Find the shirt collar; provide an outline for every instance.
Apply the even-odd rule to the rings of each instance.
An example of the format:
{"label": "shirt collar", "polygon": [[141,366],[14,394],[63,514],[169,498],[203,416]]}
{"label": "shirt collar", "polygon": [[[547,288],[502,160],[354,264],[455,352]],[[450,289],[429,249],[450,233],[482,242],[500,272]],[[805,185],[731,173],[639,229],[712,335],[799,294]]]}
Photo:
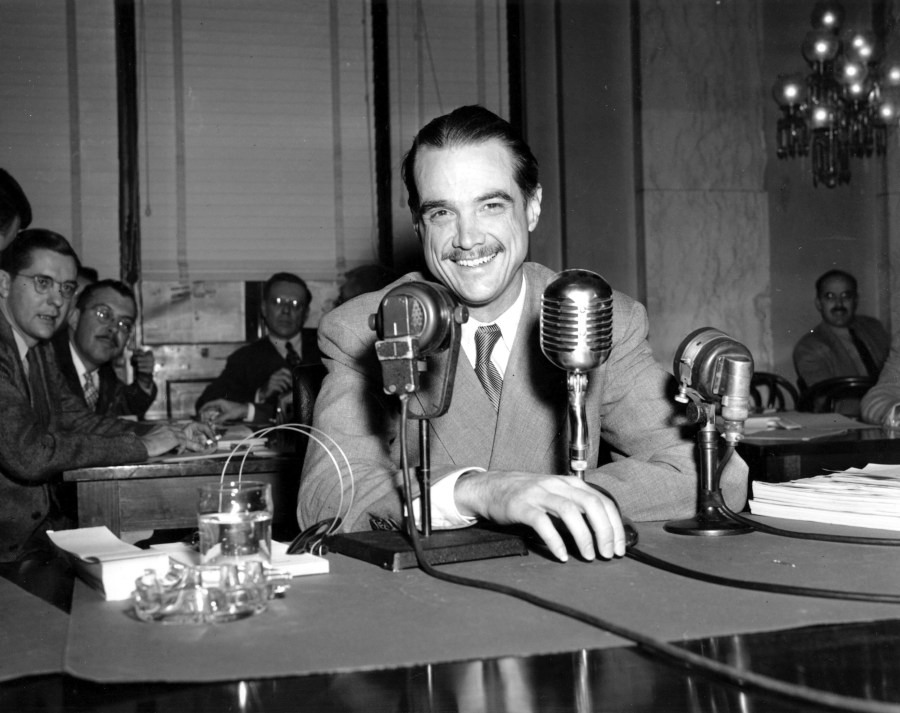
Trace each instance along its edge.
{"label": "shirt collar", "polygon": [[[89,372],[71,341],[69,341],[68,344],[72,358],[73,364],[75,367],[80,385],[84,383],[84,375]],[[98,370],[94,370],[91,374]]]}
{"label": "shirt collar", "polygon": [[474,340],[474,335],[477,328],[486,324],[495,324],[500,328],[502,337],[505,343],[511,348],[524,307],[527,284],[525,276],[523,271],[519,293],[513,304],[496,319],[491,322],[482,322],[471,317],[461,327],[462,338]]}
{"label": "shirt collar", "polygon": [[470,317],[468,321],[462,324],[460,328],[460,339],[462,348],[472,366],[476,363],[477,350],[475,343],[475,333],[478,327],[488,324],[495,324],[500,328],[501,336],[492,352],[492,359],[503,375],[510,355],[520,320],[523,312],[527,288],[525,276],[523,272],[519,294],[513,304],[496,319],[491,322],[482,322]]}

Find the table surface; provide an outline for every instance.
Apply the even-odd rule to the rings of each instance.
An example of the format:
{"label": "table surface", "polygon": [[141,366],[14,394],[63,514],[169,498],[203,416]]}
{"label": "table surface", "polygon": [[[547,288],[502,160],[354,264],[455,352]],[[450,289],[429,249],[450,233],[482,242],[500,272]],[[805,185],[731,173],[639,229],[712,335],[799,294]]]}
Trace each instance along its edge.
{"label": "table surface", "polygon": [[[513,577],[523,589],[559,594],[559,601],[607,603],[628,626],[644,617],[664,622],[667,633],[663,638],[707,658],[803,687],[810,700],[796,700],[747,685],[739,686],[669,660],[645,648],[612,642],[592,647],[587,633],[574,630],[567,634],[568,648],[550,654],[522,647],[520,655],[482,656],[465,653],[413,659],[435,663],[395,665],[393,655],[409,646],[408,634],[428,620],[427,631],[443,622],[421,618],[423,607],[446,613],[444,626],[474,619],[471,612],[458,619],[458,605],[470,599],[485,604],[485,597],[452,590],[457,586],[432,580],[420,572],[390,573],[337,557],[333,574],[295,583],[296,595],[286,608],[220,628],[162,627],[123,620],[120,607],[84,596],[93,593],[78,583],[64,658],[81,673],[91,668],[78,651],[80,642],[87,659],[118,667],[114,657],[96,651],[101,640],[114,652],[117,641],[128,638],[130,650],[121,653],[137,662],[157,659],[161,644],[175,656],[207,650],[211,657],[199,667],[215,673],[217,653],[234,650],[227,645],[236,637],[246,641],[243,671],[260,670],[258,640],[275,641],[279,628],[289,630],[276,645],[291,659],[318,655],[308,647],[340,649],[369,636],[362,623],[370,616],[373,629],[383,639],[391,631],[402,640],[378,645],[390,649],[380,666],[351,666],[305,675],[237,676],[201,683],[189,671],[178,679],[142,674],[147,680],[50,673],[15,679],[0,685],[0,709],[28,713],[40,711],[296,711],[507,711],[540,713],[602,711],[823,711],[815,696],[839,694],[850,697],[841,710],[900,710],[900,606],[843,602],[827,605],[816,600],[727,589],[689,598],[685,593],[716,585],[663,578],[669,586],[631,588],[636,582],[659,582],[653,570],[629,558],[610,563],[551,563],[532,555],[465,567],[484,576],[499,571],[528,573],[528,578]],[[741,571],[749,564],[756,568],[745,577],[753,580],[761,564],[748,561],[756,550],[774,577],[793,577],[822,552],[834,551],[835,568],[819,568],[806,574],[848,583],[855,575],[831,571],[862,568],[863,588],[880,589],[897,580],[894,568],[887,572],[878,562],[895,557],[896,549],[864,547],[858,555],[845,545],[806,542],[755,534],[742,537],[698,538],[665,535],[660,527],[641,524],[644,545],[650,554],[662,547],[672,558],[717,564],[717,569]],[[779,628],[703,636],[689,635],[706,617],[727,627],[730,620],[747,616],[748,603],[771,612]],[[521,604],[503,599],[490,615],[500,628],[493,636],[510,638],[502,623]],[[837,606],[827,623],[810,624],[804,613],[817,606]],[[798,569],[772,566],[772,547],[791,551]],[[547,614],[528,608],[522,621],[539,632],[548,625]],[[324,631],[337,633],[334,622],[346,622],[343,643],[321,638]],[[45,640],[23,623],[13,645],[29,636]],[[583,594],[587,583],[606,588],[603,596]],[[720,560],[724,551],[736,552],[737,563]],[[238,625],[258,635],[246,640]],[[134,637],[135,628],[147,627],[145,637]],[[421,623],[403,622],[404,612]],[[465,632],[461,640],[474,639],[476,632]],[[373,648],[372,642],[360,641],[355,646]],[[358,603],[370,601],[368,613]]]}

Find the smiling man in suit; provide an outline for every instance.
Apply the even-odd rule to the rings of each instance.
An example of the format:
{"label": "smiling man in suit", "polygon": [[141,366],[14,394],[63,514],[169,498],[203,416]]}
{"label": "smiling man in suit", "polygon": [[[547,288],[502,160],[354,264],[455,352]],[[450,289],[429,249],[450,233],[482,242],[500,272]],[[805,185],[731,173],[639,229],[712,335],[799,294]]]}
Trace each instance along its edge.
{"label": "smiling man in suit", "polygon": [[[413,222],[430,272],[468,308],[469,320],[463,325],[451,407],[444,416],[430,420],[433,517],[434,527],[456,527],[482,520],[531,526],[560,561],[569,556],[558,526],[568,530],[583,558],[622,556],[626,548],[621,513],[635,520],[665,519],[695,514],[699,479],[693,441],[677,427],[679,419],[671,399],[674,379],[656,364],[647,341],[648,324],[645,308],[623,294],[613,292],[613,344],[608,360],[591,373],[586,401],[592,445],[585,481],[567,476],[566,422],[567,392],[564,372],[549,363],[539,349],[538,326],[542,291],[556,274],[548,268],[526,261],[530,233],[539,221],[542,194],[536,161],[527,145],[508,123],[482,107],[470,106],[435,119],[420,131],[402,165]],[[353,470],[356,496],[344,520],[347,531],[368,528],[372,522],[401,519],[398,398],[384,394],[374,347],[376,335],[367,325],[368,314],[376,313],[386,290],[357,298],[325,315],[319,327],[320,344],[329,371],[316,404],[314,423],[345,449]],[[301,528],[338,513],[341,486],[323,448],[309,447],[301,480],[298,509]],[[721,480],[726,499],[733,508],[743,507],[748,469],[738,457],[732,457]],[[503,383],[487,388],[476,374],[476,365],[487,357]],[[612,462],[598,462],[602,420],[602,437],[612,453]],[[496,334],[492,350],[479,345],[479,329]],[[400,280],[425,280],[422,274],[408,274]],[[436,358],[437,371],[448,362]],[[488,392],[500,392],[495,404]],[[419,457],[411,443],[410,459]]]}

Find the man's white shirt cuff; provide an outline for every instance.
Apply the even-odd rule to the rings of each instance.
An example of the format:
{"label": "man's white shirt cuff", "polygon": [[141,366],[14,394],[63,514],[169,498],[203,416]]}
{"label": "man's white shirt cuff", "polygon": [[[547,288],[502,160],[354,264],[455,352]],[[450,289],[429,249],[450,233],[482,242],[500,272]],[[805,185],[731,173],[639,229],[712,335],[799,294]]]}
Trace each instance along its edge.
{"label": "man's white shirt cuff", "polygon": [[[432,527],[436,529],[452,529],[466,527],[475,523],[477,518],[462,515],[458,510],[455,503],[454,492],[456,482],[462,474],[473,471],[484,472],[483,468],[468,467],[452,473],[439,481],[431,487],[431,511]],[[420,498],[415,498],[413,502],[413,509],[417,525],[421,525],[420,518]]]}

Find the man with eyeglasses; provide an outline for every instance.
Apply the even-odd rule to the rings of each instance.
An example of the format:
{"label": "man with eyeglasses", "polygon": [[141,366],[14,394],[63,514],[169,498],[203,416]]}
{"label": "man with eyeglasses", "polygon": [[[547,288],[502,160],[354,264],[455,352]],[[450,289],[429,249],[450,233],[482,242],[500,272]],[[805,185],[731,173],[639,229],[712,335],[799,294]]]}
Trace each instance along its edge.
{"label": "man with eyeglasses", "polygon": [[37,570],[54,560],[54,551],[45,533],[49,529],[61,529],[71,524],[62,508],[60,472],[67,469],[141,462],[175,449],[204,452],[215,448],[211,429],[207,425],[194,423],[182,428],[163,424],[150,429],[122,419],[104,417],[93,413],[65,382],[49,340],[64,322],[77,287],[78,257],[64,237],[48,230],[32,229],[20,232],[0,255],[0,476],[0,574],[28,588]]}
{"label": "man with eyeglasses", "polygon": [[141,419],[158,394],[153,380],[154,356],[149,350],[135,352],[132,362],[134,369],[134,381],[127,385],[121,381],[115,371],[114,362],[123,352],[133,331],[136,315],[136,301],[134,293],[125,283],[108,279],[87,285],[77,298],[76,304],[69,312],[66,329],[61,330],[53,342],[59,364],[73,393],[82,395],[86,404],[97,413],[110,416],[136,416]]}
{"label": "man with eyeglasses", "polygon": [[317,330],[303,327],[308,313],[311,296],[305,281],[293,273],[281,272],[273,275],[264,283],[261,310],[261,316],[268,330],[267,336],[239,349],[228,357],[225,368],[218,378],[208,385],[196,402],[196,406],[201,419],[207,422],[244,421],[260,424],[271,422],[275,418],[280,398],[290,392],[292,387],[291,364],[302,365],[305,377],[304,392],[314,399],[321,377],[321,356],[316,342]]}
{"label": "man with eyeglasses", "polygon": [[[842,270],[833,269],[826,272],[816,281],[815,305],[823,320],[799,340],[794,349],[793,359],[802,390],[831,378],[847,376],[867,376],[877,379],[887,357],[891,338],[879,320],[872,317],[857,314],[858,298],[857,281],[852,275]],[[849,415],[856,415],[857,402]]]}

